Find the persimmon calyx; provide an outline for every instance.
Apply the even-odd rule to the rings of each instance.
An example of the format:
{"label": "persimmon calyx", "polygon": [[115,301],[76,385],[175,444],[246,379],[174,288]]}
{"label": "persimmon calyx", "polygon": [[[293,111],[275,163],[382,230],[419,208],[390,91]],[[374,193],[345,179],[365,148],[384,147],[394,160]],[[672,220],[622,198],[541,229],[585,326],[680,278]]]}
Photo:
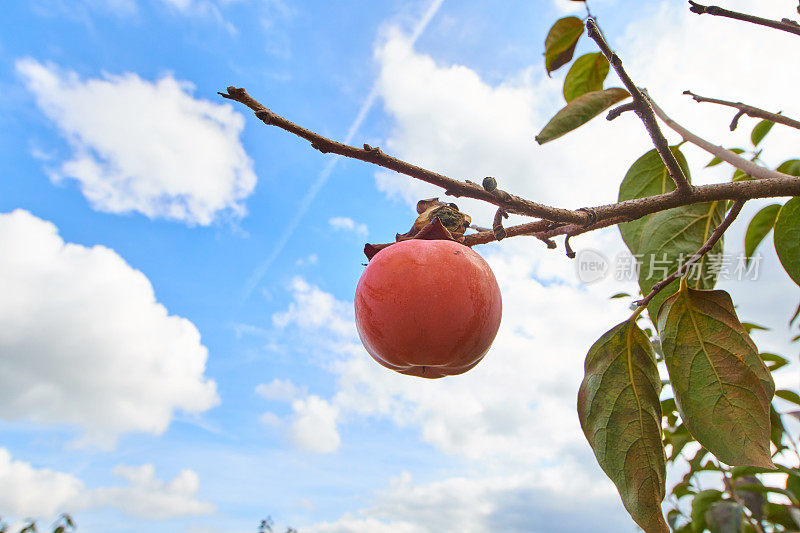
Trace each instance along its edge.
{"label": "persimmon calyx", "polygon": [[455,204],[442,202],[437,197],[419,201],[417,205],[417,211],[419,215],[409,231],[403,234],[397,234],[395,243],[377,244],[365,244],[364,252],[369,261],[381,250],[396,243],[413,239],[436,240],[451,240],[463,244],[465,240],[464,233],[471,223],[471,216],[461,212]]}

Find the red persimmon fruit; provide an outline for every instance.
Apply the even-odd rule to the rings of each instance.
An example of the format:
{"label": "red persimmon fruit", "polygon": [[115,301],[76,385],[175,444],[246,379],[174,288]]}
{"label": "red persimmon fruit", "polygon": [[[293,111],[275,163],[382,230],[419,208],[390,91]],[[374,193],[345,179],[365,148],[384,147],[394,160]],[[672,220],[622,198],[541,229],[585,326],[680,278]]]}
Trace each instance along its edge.
{"label": "red persimmon fruit", "polygon": [[380,251],[373,257],[359,280],[355,297],[355,311],[357,330],[365,348],[378,363],[399,373],[428,378],[436,378],[463,373],[477,365],[487,352],[495,337],[500,324],[502,309],[500,290],[493,273],[486,261],[470,248],[454,241],[413,239],[394,244]]}

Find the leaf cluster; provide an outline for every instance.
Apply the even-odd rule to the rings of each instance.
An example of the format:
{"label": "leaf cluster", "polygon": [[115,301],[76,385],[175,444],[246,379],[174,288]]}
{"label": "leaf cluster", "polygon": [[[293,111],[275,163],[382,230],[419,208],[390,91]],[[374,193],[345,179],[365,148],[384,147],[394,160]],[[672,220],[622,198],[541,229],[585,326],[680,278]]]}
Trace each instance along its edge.
{"label": "leaf cluster", "polygon": [[[601,467],[617,486],[626,509],[645,531],[792,531],[800,528],[791,515],[800,513],[794,488],[800,490],[800,470],[772,462],[784,458],[790,439],[773,398],[800,405],[800,395],[790,390],[775,391],[771,373],[790,363],[785,356],[760,352],[749,333],[765,327],[740,321],[729,293],[714,289],[721,267],[722,239],[686,273],[651,300],[646,308],[656,332],[652,339],[639,325],[644,308],[602,336],[589,351],[578,399],[580,422]],[[624,242],[638,261],[638,284],[643,295],[705,243],[730,207],[724,202],[710,202],[671,209],[618,225]],[[796,283],[800,265],[800,197],[781,204],[773,204],[760,210],[750,222],[745,236],[746,261],[739,267],[751,269],[754,251],[770,232],[782,266]],[[647,197],[675,189],[658,152],[652,150],[635,161],[621,182],[619,200]],[[666,494],[666,466],[680,461],[689,467],[686,476],[669,492],[670,509],[665,519],[660,508]],[[701,472],[713,472],[723,480],[722,489],[701,490],[698,481]],[[761,480],[757,475],[777,470],[786,473],[788,486],[773,486]],[[690,170],[678,146],[671,148],[688,178]],[[790,503],[768,501],[766,494],[782,494]],[[669,375],[663,391],[660,375]],[[780,165],[788,169],[793,159]]]}
{"label": "leaf cluster", "polygon": [[[664,210],[618,225],[623,240],[636,261],[640,294],[646,295],[707,244],[713,246],[682,275],[646,301],[646,310],[654,329],[640,327],[645,307],[637,307],[632,317],[608,330],[589,350],[578,398],[580,423],[602,469],[617,487],[624,505],[636,523],[648,532],[759,532],[800,530],[800,470],[788,465],[787,452],[800,453],[787,431],[774,397],[800,407],[800,395],[790,390],[776,390],[771,374],[790,362],[785,356],[760,352],[749,333],[764,327],[740,321],[729,293],[714,288],[723,266],[724,239],[712,237],[732,207],[729,201],[713,201]],[[623,88],[603,88],[610,64],[602,53],[589,53],[576,58],[565,77],[563,93],[566,102],[535,139],[541,144],[560,138],[631,95]],[[800,198],[796,197],[782,204],[774,203],[761,208],[748,223],[739,275],[754,268],[757,249],[771,232],[779,261],[791,279],[800,286]],[[677,188],[658,150],[651,150],[635,161],[620,183],[619,202],[673,192]],[[554,23],[545,42],[545,68],[548,74],[570,63],[586,23],[577,17],[565,17]],[[729,149],[760,165],[760,146],[775,123],[763,119],[751,130],[751,147]],[[666,489],[666,467],[680,462],[688,471],[669,493]],[[775,169],[785,174],[800,176],[800,159],[787,160]],[[688,180],[690,167],[677,145],[671,151]],[[750,176],[736,169],[730,181],[753,180]],[[719,488],[701,488],[699,479],[715,481]],[[671,507],[664,517],[661,505],[668,494]],[[716,166],[724,161],[716,157],[707,166]],[[611,298],[628,297],[620,292]],[[790,326],[800,313],[799,305]]]}

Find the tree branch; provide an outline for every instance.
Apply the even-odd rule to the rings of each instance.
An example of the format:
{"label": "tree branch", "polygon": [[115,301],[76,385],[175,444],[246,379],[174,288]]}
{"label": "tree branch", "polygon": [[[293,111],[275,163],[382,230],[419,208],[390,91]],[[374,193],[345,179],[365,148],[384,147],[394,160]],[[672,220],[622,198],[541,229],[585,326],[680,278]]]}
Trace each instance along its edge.
{"label": "tree branch", "polygon": [[[642,121],[677,188],[678,192],[682,194],[691,191],[692,187],[671,150],[667,141],[661,131],[648,101],[623,68],[621,59],[611,50],[593,18],[588,18],[586,23],[587,33],[597,44],[603,54],[608,60],[627,89],[633,97],[634,110]],[[609,115],[609,120],[615,118],[613,110]]]}
{"label": "tree branch", "polygon": [[[491,191],[473,182],[456,180],[386,155],[379,149],[368,146],[362,149],[336,142],[290,122],[270,111],[248,95],[245,90],[230,87],[224,97],[240,102],[254,110],[259,118],[268,124],[276,126],[308,140],[320,151],[335,153],[394,170],[445,189],[446,193],[480,199],[514,213],[545,219],[504,229],[507,236],[530,235],[542,239],[568,234],[574,235],[643,217],[649,214],[686,205],[717,200],[743,200],[772,197],[800,196],[800,179],[759,167],[746,160],[741,160],[758,170],[771,173],[768,180],[752,180],[696,186],[686,193],[680,193],[677,189],[668,193],[610,204],[572,210],[537,204],[491,187],[492,180],[483,180]],[[493,232],[480,232],[467,237],[473,245],[495,240]],[[719,151],[741,159],[719,147],[714,147]],[[754,169],[747,167],[742,169],[753,176]],[[653,103],[653,111],[664,114]]]}
{"label": "tree branch", "polygon": [[741,200],[736,200],[726,217],[715,230],[703,246],[680,267],[672,274],[654,285],[649,293],[642,299],[635,302],[640,310],[646,307],[649,302],[663,289],[673,281],[681,276],[688,271],[689,267],[712,249],[739,214],[745,202]]}
{"label": "tree branch", "polygon": [[800,121],[795,120],[778,113],[773,113],[739,102],[735,102],[706,97],[695,94],[688,90],[683,93],[689,95],[698,103],[707,102],[735,108],[739,111],[736,116],[730,127],[731,131],[735,130],[738,118],[743,114],[756,118],[760,118],[795,128],[800,129]]}
{"label": "tree branch", "polygon": [[728,10],[715,6],[705,6],[689,0],[690,7],[690,11],[701,15],[706,14],[725,17],[752,23],[784,31],[798,35],[800,35],[800,25],[793,21],[786,19],[779,21],[772,20]]}
{"label": "tree branch", "polygon": [[789,178],[797,180],[798,178],[760,166],[718,145],[715,145],[708,141],[694,134],[670,118],[655,102],[651,101],[652,108],[657,116],[669,127],[679,134],[684,140],[692,143],[749,175],[754,178],[767,179],[782,179]]}
{"label": "tree branch", "polygon": [[271,111],[254,99],[243,88],[227,87],[227,94],[219,93],[222,97],[240,102],[253,110],[258,118],[267,124],[276,126],[309,141],[313,147],[323,153],[333,153],[375,164],[435,185],[444,188],[447,194],[457,197],[469,197],[488,202],[502,208],[507,212],[565,222],[576,223],[586,223],[589,219],[588,214],[571,210],[551,207],[540,204],[497,190],[487,190],[480,185],[469,181],[458,181],[385,154],[380,148],[367,145],[362,149],[334,141],[312,131],[295,124]]}

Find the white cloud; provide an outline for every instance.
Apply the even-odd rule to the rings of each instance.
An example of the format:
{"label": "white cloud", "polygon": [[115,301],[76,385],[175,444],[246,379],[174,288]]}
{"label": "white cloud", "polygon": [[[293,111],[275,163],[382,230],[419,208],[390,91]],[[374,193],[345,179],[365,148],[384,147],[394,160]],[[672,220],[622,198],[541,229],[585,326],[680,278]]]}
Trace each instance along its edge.
{"label": "white cloud", "polygon": [[195,497],[199,489],[199,477],[195,472],[189,469],[182,470],[171,480],[166,483],[155,478],[155,467],[151,464],[145,464],[138,467],[120,465],[114,468],[113,473],[125,479],[130,484],[126,486],[94,489],[91,493],[92,506],[110,506],[121,510],[129,515],[154,520],[160,520],[175,517],[211,514],[216,510],[212,503],[198,501]]}
{"label": "white cloud", "polygon": [[283,380],[276,378],[268,384],[260,384],[256,386],[255,391],[261,397],[268,400],[289,402],[293,400],[304,393],[304,388],[301,389],[289,380]]}
{"label": "white cloud", "polygon": [[361,237],[365,237],[369,234],[367,225],[362,223],[358,223],[347,217],[331,217],[329,221],[330,226],[338,230],[350,231],[355,233]]}
{"label": "white cloud", "polygon": [[294,300],[284,312],[274,314],[272,318],[274,324],[280,328],[284,328],[291,324],[298,324],[302,327],[324,329],[333,333],[338,337],[348,337],[352,331],[351,324],[353,312],[350,306],[337,300],[331,295],[310,284],[300,277],[295,277],[290,285]]}
{"label": "white cloud", "polygon": [[283,423],[279,416],[273,413],[269,412],[265,412],[259,416],[259,420],[263,425],[279,428],[281,427]]}
{"label": "white cloud", "polygon": [[153,465],[147,464],[137,467],[118,465],[112,472],[128,481],[127,486],[115,487],[87,488],[82,480],[72,474],[36,467],[19,460],[14,460],[6,449],[0,447],[0,506],[5,516],[48,519],[62,512],[74,512],[91,508],[112,507],[120,510],[129,515],[145,519],[158,520],[174,517],[210,514],[215,510],[214,505],[195,499],[199,488],[199,478],[195,472],[187,469],[180,472],[170,481],[164,482],[157,479]]}
{"label": "white cloud", "polygon": [[168,75],[155,82],[143,80],[135,74],[113,75],[107,74],[101,79],[82,79],[75,73],[27,58],[17,61],[16,68],[41,109],[67,139],[73,151],[72,156],[50,175],[55,182],[73,178],[79,183],[82,192],[94,209],[114,213],[139,212],[151,218],[162,218],[207,226],[222,216],[241,217],[246,211],[243,202],[253,191],[256,181],[251,162],[239,140],[245,121],[229,104],[219,104],[191,97],[192,86]]}
{"label": "white cloud", "polygon": [[331,453],[336,451],[342,442],[337,428],[338,408],[327,401],[316,396],[311,395],[303,399],[295,400],[292,405],[294,416],[289,431],[290,439],[296,447],[303,450],[320,453]]}
{"label": "white cloud", "polygon": [[0,448],[0,508],[6,516],[8,514],[22,518],[41,516],[53,516],[73,505],[85,507],[85,487],[82,481],[73,475],[48,469],[37,469],[28,463],[12,459],[11,454],[4,448]]}
{"label": "white cloud", "polygon": [[110,446],[120,433],[138,431],[160,434],[167,428],[176,410],[192,413],[205,411],[218,403],[215,383],[204,376],[207,350],[201,343],[199,331],[189,320],[169,314],[164,306],[156,301],[150,281],[110,249],[102,246],[87,247],[62,241],[54,225],[21,210],[0,216],[0,292],[3,296],[0,315],[0,417],[6,419],[28,419],[43,423],[68,423],[84,429],[83,442]]}
{"label": "white cloud", "polygon": [[328,400],[315,399],[297,400],[293,405],[296,419],[310,418],[312,412],[320,419],[308,424],[309,434],[328,443],[339,442],[337,424],[354,417],[387,418],[401,427],[418,427],[422,438],[444,452],[506,468],[534,463],[545,464],[576,453],[588,462],[592,457],[580,430],[574,404],[583,369],[583,357],[594,340],[629,313],[623,304],[606,299],[610,292],[602,284],[593,292],[579,288],[567,259],[562,262],[571,269],[547,284],[535,280],[553,268],[521,244],[511,244],[506,253],[487,255],[504,295],[504,317],[496,341],[484,360],[466,375],[438,380],[421,380],[391,372],[374,362],[359,344],[352,316],[352,304],[341,301],[298,278],[293,283],[294,300],[286,312],[275,314],[275,322],[294,337],[301,338],[326,355],[325,366],[338,375],[338,391]]}
{"label": "white cloud", "polygon": [[[492,531],[559,532],[608,531],[623,531],[631,528],[631,523],[616,503],[616,494],[604,486],[593,486],[592,480],[579,472],[563,470],[542,470],[521,474],[462,477],[454,477],[428,483],[415,483],[407,472],[392,480],[387,488],[377,492],[374,504],[359,510],[356,514],[348,513],[335,522],[320,523],[301,528],[310,533],[360,533],[364,531],[394,533],[429,533],[441,531],[457,531],[466,533]],[[599,514],[603,516],[602,523],[596,522]],[[580,502],[575,502],[576,494],[580,494]]]}

